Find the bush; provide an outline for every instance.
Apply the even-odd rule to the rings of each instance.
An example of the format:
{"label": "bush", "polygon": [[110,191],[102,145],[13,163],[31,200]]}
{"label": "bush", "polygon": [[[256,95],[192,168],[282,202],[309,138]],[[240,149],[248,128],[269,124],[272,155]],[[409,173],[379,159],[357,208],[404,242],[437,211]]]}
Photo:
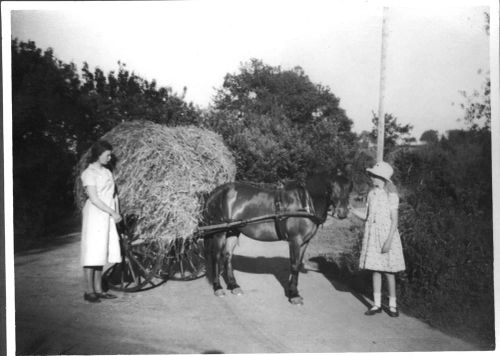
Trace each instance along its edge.
{"label": "bush", "polygon": [[14,158],[22,157],[26,159],[17,159],[13,160],[14,191],[14,218],[15,246],[16,250],[29,246],[32,242],[48,232],[47,227],[57,221],[68,216],[68,213],[72,211],[71,182],[67,177],[71,177],[75,161],[73,155],[60,149],[58,145],[49,140],[28,140],[26,145],[18,145],[14,147]]}
{"label": "bush", "polygon": [[402,194],[399,227],[403,241],[407,269],[400,284],[400,299],[410,312],[428,321],[432,324],[450,329],[462,335],[479,339],[490,348],[494,343],[493,239],[491,191],[491,159],[483,153],[488,151],[490,142],[486,133],[471,140],[460,140],[450,145],[449,141],[415,150],[400,150],[393,155],[396,176],[400,182]]}
{"label": "bush", "polygon": [[[494,332],[493,243],[491,174],[491,137],[488,131],[455,131],[440,142],[416,148],[398,148],[385,157],[395,168],[394,180],[400,193],[399,228],[403,244],[406,264],[406,272],[398,274],[398,300],[405,312],[424,320],[432,325],[474,342],[479,342],[482,349],[494,349]],[[370,295],[371,284],[366,273],[360,273],[357,265],[363,236],[363,226],[352,231],[358,238],[349,255],[344,256],[337,262],[347,273],[350,285],[358,292]],[[353,176],[356,191],[361,199],[365,197],[369,186],[364,169],[374,163],[374,153],[366,149],[360,150],[353,161]]]}

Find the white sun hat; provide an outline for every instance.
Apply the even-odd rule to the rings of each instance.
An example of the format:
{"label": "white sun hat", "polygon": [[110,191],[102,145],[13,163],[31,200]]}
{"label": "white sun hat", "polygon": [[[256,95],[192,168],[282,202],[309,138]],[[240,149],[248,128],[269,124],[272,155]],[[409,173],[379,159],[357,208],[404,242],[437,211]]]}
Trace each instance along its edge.
{"label": "white sun hat", "polygon": [[389,163],[382,161],[377,163],[371,168],[367,168],[366,170],[370,173],[374,175],[382,178],[390,182],[391,182],[391,178],[393,174],[393,169]]}

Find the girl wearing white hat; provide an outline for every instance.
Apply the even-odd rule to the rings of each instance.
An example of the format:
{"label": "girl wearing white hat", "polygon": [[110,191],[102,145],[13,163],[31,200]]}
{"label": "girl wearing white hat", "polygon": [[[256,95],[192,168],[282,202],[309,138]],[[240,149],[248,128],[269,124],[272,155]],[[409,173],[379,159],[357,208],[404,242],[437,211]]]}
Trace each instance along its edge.
{"label": "girl wearing white hat", "polygon": [[366,211],[362,212],[355,209],[350,209],[354,214],[365,221],[365,228],[360,257],[360,268],[373,271],[372,277],[374,300],[374,305],[364,314],[373,315],[382,312],[381,301],[382,274],[385,274],[388,283],[389,295],[389,309],[387,313],[393,317],[400,316],[396,304],[396,291],[395,272],[406,270],[400,236],[397,228],[399,197],[396,189],[391,180],[393,169],[388,163],[382,161],[377,163],[374,167],[366,169],[373,183],[373,189],[368,194]]}

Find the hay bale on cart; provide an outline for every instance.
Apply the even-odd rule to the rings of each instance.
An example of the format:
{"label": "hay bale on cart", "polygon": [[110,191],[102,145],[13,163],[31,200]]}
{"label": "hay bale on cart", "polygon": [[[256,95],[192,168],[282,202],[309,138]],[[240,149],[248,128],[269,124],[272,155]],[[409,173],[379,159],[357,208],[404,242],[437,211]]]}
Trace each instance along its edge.
{"label": "hay bale on cart", "polygon": [[[225,146],[221,137],[213,132],[195,127],[170,127],[145,121],[135,121],[120,124],[107,133],[101,138],[113,144],[113,154],[116,158],[112,168],[118,192],[120,207],[126,229],[123,249],[127,254],[123,260],[131,266],[124,266],[120,272],[114,271],[108,272],[108,276],[113,273],[118,274],[121,279],[134,279],[133,273],[141,273],[146,280],[151,276],[162,279],[166,276],[186,279],[198,277],[202,271],[195,270],[203,265],[201,246],[193,240],[203,208],[203,197],[219,185],[234,180],[236,171],[234,159],[231,153]],[[86,199],[80,176],[87,164],[90,149],[81,158],[77,166],[75,185],[75,197],[80,210]]]}

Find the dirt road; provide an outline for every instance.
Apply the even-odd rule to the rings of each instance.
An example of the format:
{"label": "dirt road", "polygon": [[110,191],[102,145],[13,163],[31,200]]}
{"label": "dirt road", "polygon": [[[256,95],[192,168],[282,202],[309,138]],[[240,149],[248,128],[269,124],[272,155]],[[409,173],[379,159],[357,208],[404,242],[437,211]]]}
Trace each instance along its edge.
{"label": "dirt road", "polygon": [[348,290],[330,281],[322,273],[310,272],[300,275],[299,288],[305,302],[304,306],[294,306],[288,303],[283,290],[288,274],[288,248],[285,242],[261,243],[242,237],[234,261],[236,276],[245,293],[241,296],[227,295],[223,298],[216,298],[205,278],[188,282],[169,282],[153,290],[132,294],[117,293],[120,298],[90,305],[82,300],[83,280],[79,260],[79,234],[73,234],[60,239],[61,244],[45,250],[35,250],[15,256],[16,300],[16,333],[18,354],[97,354],[252,353],[345,352],[394,351],[432,351],[477,350],[476,346],[446,335],[413,318],[403,315],[398,318],[390,318],[386,313],[367,318],[363,313],[367,307]]}

